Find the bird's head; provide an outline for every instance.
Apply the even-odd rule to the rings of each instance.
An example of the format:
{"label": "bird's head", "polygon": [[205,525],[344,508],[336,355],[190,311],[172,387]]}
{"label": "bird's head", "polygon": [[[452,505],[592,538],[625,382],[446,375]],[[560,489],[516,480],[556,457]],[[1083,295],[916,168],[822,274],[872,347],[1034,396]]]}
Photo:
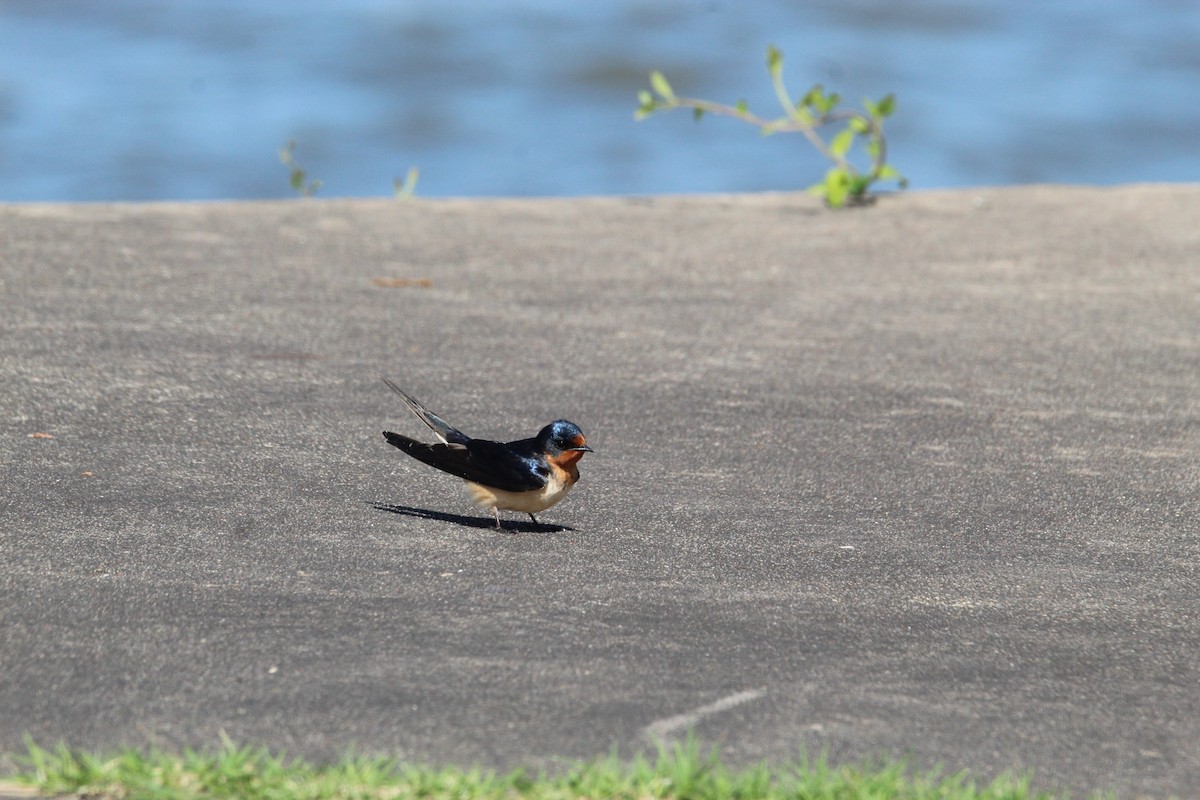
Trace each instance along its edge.
{"label": "bird's head", "polygon": [[587,444],[586,438],[580,428],[573,423],[566,420],[557,420],[542,428],[537,437],[548,454],[555,455],[566,453],[575,453],[574,461],[581,457],[584,452],[594,452]]}

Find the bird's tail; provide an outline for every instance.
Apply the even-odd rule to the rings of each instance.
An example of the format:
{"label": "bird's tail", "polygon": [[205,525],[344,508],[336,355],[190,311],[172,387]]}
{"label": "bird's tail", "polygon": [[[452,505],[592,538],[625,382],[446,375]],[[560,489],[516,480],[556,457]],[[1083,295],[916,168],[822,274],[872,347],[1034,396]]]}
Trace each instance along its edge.
{"label": "bird's tail", "polygon": [[[384,383],[401,397],[412,412],[434,431],[440,440],[447,443],[464,444],[471,439],[438,416],[427,409],[417,400],[405,392],[389,379],[383,378]],[[393,445],[407,451],[407,447],[394,441],[392,436],[399,440],[411,441],[398,434],[385,434]]]}
{"label": "bird's tail", "polygon": [[412,452],[413,448],[421,446],[428,446],[422,443],[405,436],[388,431],[384,431],[383,434],[388,442],[394,446],[408,453]]}

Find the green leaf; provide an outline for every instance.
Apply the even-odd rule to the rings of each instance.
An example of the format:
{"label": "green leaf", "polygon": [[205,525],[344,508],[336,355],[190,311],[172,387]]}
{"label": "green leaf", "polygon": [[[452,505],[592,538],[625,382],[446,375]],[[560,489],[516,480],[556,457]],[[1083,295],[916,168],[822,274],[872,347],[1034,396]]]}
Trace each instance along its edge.
{"label": "green leaf", "polygon": [[404,180],[394,179],[393,182],[394,194],[397,199],[405,200],[415,197],[415,191],[419,176],[419,167],[413,166],[408,171]]}
{"label": "green leaf", "polygon": [[660,105],[648,91],[641,91],[638,93],[639,105],[635,112],[634,116],[636,120],[640,120],[651,114],[659,109]]}
{"label": "green leaf", "polygon": [[822,84],[814,84],[802,98],[798,106],[809,107],[817,106],[819,102],[823,102],[824,90]]}
{"label": "green leaf", "polygon": [[836,135],[830,142],[829,149],[832,154],[839,158],[844,157],[849,150],[853,143],[856,133],[852,128],[848,127]]}
{"label": "green leaf", "polygon": [[847,187],[850,196],[857,198],[861,198],[866,195],[871,182],[869,177],[860,175],[856,175],[849,180]]}
{"label": "green leaf", "polygon": [[781,73],[783,65],[783,56],[779,49],[773,45],[768,46],[766,59],[769,72],[773,79],[777,79]]}
{"label": "green leaf", "polygon": [[665,99],[670,101],[675,99],[675,95],[670,85],[661,72],[655,71],[650,74],[651,85],[658,94]]}
{"label": "green leaf", "polygon": [[740,115],[744,115],[748,114],[748,105],[747,101],[743,99],[739,99],[735,105],[735,109]]}
{"label": "green leaf", "polygon": [[844,169],[835,166],[827,172],[824,184],[824,198],[831,207],[838,208],[845,204],[849,191],[849,177]]}
{"label": "green leaf", "polygon": [[895,99],[894,94],[889,94],[876,103],[877,116],[881,118],[885,118],[891,115],[895,109]]}
{"label": "green leaf", "polygon": [[859,116],[855,116],[850,119],[848,123],[851,128],[858,134],[866,134],[871,130],[871,126],[866,120]]}
{"label": "green leaf", "polygon": [[702,118],[705,112],[703,108],[697,107],[693,107],[693,117],[694,121],[699,122]]}

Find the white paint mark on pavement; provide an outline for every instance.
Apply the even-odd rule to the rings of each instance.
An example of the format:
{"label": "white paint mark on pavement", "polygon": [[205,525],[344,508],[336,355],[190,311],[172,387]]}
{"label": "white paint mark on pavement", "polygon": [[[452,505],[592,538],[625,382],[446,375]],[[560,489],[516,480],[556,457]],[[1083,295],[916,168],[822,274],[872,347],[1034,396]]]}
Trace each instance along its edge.
{"label": "white paint mark on pavement", "polygon": [[662,740],[677,732],[692,727],[705,717],[728,710],[736,706],[756,699],[765,694],[765,689],[752,689],[733,694],[685,713],[657,720],[645,728],[644,733],[649,739]]}

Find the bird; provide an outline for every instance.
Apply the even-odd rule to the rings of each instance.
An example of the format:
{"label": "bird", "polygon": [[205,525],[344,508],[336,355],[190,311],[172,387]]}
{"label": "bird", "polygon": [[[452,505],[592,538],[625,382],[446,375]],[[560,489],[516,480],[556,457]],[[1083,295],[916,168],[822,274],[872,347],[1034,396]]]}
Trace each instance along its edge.
{"label": "bird", "polygon": [[539,524],[535,514],[551,507],[561,501],[580,478],[578,463],[585,453],[594,452],[578,425],[562,418],[544,426],[535,437],[508,442],[471,438],[432,412],[390,380],[383,378],[386,385],[403,399],[408,408],[430,428],[440,441],[431,445],[387,430],[382,434],[389,443],[422,462],[465,480],[473,501],[481,508],[493,512],[497,529],[502,529],[499,510],[527,513],[535,524]]}

